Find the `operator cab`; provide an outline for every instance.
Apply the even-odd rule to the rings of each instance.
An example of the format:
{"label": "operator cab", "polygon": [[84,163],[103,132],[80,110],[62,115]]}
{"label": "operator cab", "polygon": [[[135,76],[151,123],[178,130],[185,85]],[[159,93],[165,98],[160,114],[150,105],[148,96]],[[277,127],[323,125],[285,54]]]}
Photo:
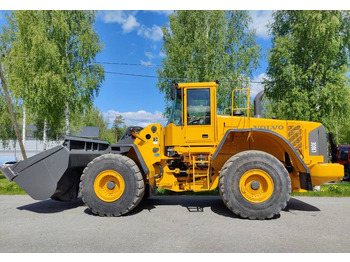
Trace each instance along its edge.
{"label": "operator cab", "polygon": [[215,140],[215,128],[214,128],[216,116],[216,92],[217,82],[210,82],[206,83],[178,84],[173,83],[171,93],[171,97],[173,101],[169,122],[166,128],[166,146],[178,146],[191,144],[198,145],[206,145],[213,144]]}
{"label": "operator cab", "polygon": [[[199,89],[187,89],[186,92],[187,96],[186,111],[187,112],[186,116],[187,122],[186,120],[187,125],[211,125],[211,109],[210,92],[210,88],[201,88]],[[173,84],[172,96],[173,104],[170,118],[169,123],[172,123],[178,126],[184,125],[183,116],[183,89],[174,88]]]}

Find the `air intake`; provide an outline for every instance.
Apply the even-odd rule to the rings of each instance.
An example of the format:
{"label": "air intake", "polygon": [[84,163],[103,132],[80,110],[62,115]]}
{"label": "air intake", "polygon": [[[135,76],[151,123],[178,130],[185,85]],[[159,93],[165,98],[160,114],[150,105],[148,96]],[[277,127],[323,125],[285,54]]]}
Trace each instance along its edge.
{"label": "air intake", "polygon": [[263,117],[261,115],[261,102],[264,92],[264,90],[263,90],[259,92],[256,96],[254,100],[254,116],[255,118],[259,118]]}

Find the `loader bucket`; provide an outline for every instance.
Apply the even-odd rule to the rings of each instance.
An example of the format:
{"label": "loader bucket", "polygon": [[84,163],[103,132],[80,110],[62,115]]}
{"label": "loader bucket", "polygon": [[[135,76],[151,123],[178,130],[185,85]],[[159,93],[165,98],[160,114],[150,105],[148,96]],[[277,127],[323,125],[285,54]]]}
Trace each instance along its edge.
{"label": "loader bucket", "polygon": [[80,177],[84,169],[91,160],[103,154],[111,152],[108,142],[104,141],[95,140],[76,137],[66,137],[63,144],[42,152],[25,160],[19,162],[11,166],[5,166],[1,167],[1,171],[8,180],[15,182],[35,200],[44,200],[50,198],[63,201],[71,201],[77,198],[78,194]]}

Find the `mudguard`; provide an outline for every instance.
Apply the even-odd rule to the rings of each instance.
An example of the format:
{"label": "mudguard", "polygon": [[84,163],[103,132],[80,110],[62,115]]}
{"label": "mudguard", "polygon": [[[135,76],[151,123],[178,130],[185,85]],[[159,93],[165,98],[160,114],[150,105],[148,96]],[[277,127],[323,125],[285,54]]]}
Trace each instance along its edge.
{"label": "mudguard", "polygon": [[259,132],[259,133],[263,133],[268,136],[273,136],[276,141],[282,146],[283,146],[295,164],[297,165],[300,172],[306,173],[310,173],[309,169],[291,144],[286,138],[279,134],[269,130],[268,130],[252,128],[250,129],[233,129],[227,130],[227,131],[221,141],[213,155],[211,159],[212,161],[216,158],[230,133],[241,132],[254,133],[252,134]]}

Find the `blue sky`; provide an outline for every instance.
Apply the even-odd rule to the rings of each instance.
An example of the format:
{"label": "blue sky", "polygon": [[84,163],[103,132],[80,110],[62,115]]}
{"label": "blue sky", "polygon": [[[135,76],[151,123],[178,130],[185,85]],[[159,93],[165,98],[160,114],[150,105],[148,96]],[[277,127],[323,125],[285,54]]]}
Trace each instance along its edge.
{"label": "blue sky", "polygon": [[[134,10],[130,11],[112,10],[98,11],[95,23],[95,29],[104,45],[103,51],[96,58],[96,62],[102,62],[106,72],[104,81],[94,104],[111,123],[116,115],[120,114],[124,117],[126,125],[138,125],[145,126],[151,123],[158,122],[166,124],[162,114],[165,106],[163,94],[158,91],[157,84],[156,71],[164,55],[161,50],[162,46],[162,25],[169,26],[168,15],[173,11],[150,10],[144,11]],[[250,28],[256,30],[256,42],[261,45],[263,53],[259,67],[253,74],[253,81],[261,81],[266,69],[266,50],[270,48],[271,42],[266,26],[271,20],[271,11],[250,11],[253,21]],[[262,87],[258,84],[252,84],[252,98]],[[5,25],[4,12],[0,11],[0,26]],[[140,76],[131,76],[127,74],[138,75]],[[141,77],[143,76],[155,76],[153,77]]]}
{"label": "blue sky", "polygon": [[[96,61],[103,63],[106,72],[104,81],[94,104],[103,114],[105,118],[112,122],[116,115],[120,114],[124,117],[126,125],[138,125],[145,126],[151,123],[157,122],[165,124],[165,120],[162,115],[165,106],[163,94],[158,91],[157,84],[156,71],[164,55],[161,50],[163,44],[161,26],[169,26],[168,16],[173,11],[151,10],[144,11],[134,10],[130,11],[114,10],[106,10],[97,12],[95,24],[95,29],[104,45],[103,51],[96,56]],[[261,81],[266,69],[266,50],[270,48],[271,42],[266,26],[271,20],[271,11],[250,11],[253,21],[250,28],[256,30],[256,42],[261,45],[263,53],[259,67],[253,74],[253,81]],[[252,84],[252,98],[262,87],[258,84]],[[0,26],[5,25],[4,11],[0,11]],[[131,76],[127,74],[138,75],[140,76]]]}
{"label": "blue sky", "polygon": [[[104,114],[108,118],[112,121],[117,114],[122,114],[127,123],[133,124],[144,125],[154,122],[164,122],[162,115],[164,108],[164,96],[156,89],[157,78],[129,76],[120,74],[131,74],[150,76],[156,76],[157,65],[161,65],[161,60],[164,56],[161,50],[162,46],[162,33],[161,28],[163,25],[168,26],[168,16],[171,11],[100,11],[97,16],[96,21],[95,28],[101,39],[105,44],[103,52],[97,56],[96,61],[105,62],[112,62],[133,64],[137,65],[112,65],[104,64],[106,72],[114,72],[119,74],[105,73],[105,81],[95,102],[95,104]],[[257,41],[261,45],[264,52],[261,61],[260,66],[254,73],[254,80],[261,80],[266,68],[266,50],[270,45],[270,39],[267,33],[266,24],[271,18],[271,11],[252,11],[252,16],[254,20],[252,27],[257,31]],[[256,84],[253,88],[253,95],[259,88]]]}
{"label": "blue sky", "polygon": [[[163,1],[157,0],[141,0],[121,1],[101,0],[97,1],[89,0],[62,0],[58,1],[26,0],[14,0],[10,1],[2,1],[0,8],[4,10],[23,10],[32,9],[36,10],[49,9],[66,9],[105,10],[107,11],[98,11],[95,24],[95,29],[104,45],[103,52],[96,57],[96,62],[102,62],[136,64],[132,65],[103,64],[106,72],[115,72],[105,74],[105,80],[93,104],[104,114],[106,119],[112,121],[117,114],[121,114],[124,118],[127,125],[139,125],[144,126],[150,123],[160,123],[165,124],[162,114],[165,106],[164,97],[157,89],[156,66],[150,65],[159,65],[163,56],[161,52],[162,42],[162,33],[160,29],[163,25],[168,26],[168,16],[171,11],[161,11],[165,10],[250,10],[253,21],[250,28],[256,30],[256,41],[262,48],[262,55],[259,67],[253,74],[252,81],[261,81],[264,76],[267,67],[266,58],[267,51],[271,46],[271,40],[266,27],[269,22],[273,22],[271,18],[272,10],[301,9],[321,9],[325,10],[334,9],[350,9],[350,1],[336,0],[331,1],[297,0],[290,1],[270,0],[258,0],[236,1],[218,0],[214,1],[192,0]],[[252,98],[263,87],[258,84],[252,84],[251,89]],[[0,10],[0,26],[5,25],[4,12]],[[126,74],[154,76],[156,77],[143,77],[129,76]]]}

